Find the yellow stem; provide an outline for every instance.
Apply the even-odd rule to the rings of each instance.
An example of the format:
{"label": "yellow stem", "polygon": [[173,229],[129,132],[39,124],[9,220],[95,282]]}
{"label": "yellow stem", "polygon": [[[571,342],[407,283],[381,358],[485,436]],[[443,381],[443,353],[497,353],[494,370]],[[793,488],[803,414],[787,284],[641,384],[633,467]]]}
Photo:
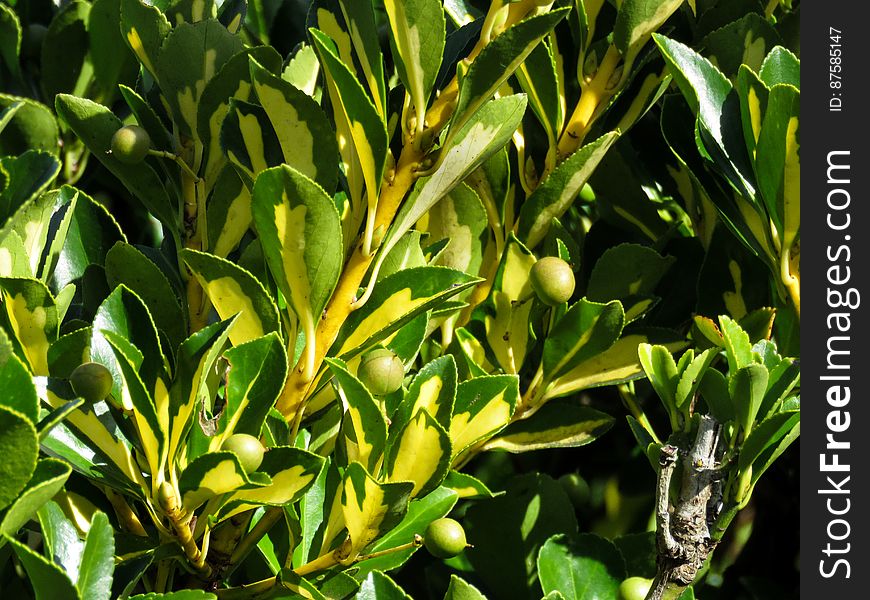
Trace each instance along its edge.
{"label": "yellow stem", "polygon": [[608,89],[608,84],[621,59],[621,55],[616,47],[611,45],[608,49],[589,85],[584,89],[572,115],[566,127],[559,140],[557,148],[557,162],[562,160],[578,149],[582,143],[596,115],[596,111],[611,98],[616,89]]}

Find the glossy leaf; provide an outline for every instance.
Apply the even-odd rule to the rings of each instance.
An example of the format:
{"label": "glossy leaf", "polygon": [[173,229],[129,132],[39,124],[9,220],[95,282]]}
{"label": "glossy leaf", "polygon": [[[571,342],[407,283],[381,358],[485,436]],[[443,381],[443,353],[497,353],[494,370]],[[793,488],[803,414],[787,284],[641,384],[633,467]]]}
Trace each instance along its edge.
{"label": "glossy leaf", "polygon": [[625,578],[625,566],[620,552],[608,539],[592,534],[581,534],[573,536],[561,535],[551,537],[541,548],[537,560],[539,576],[544,593],[559,591],[567,600],[587,600],[616,597],[620,582]]}
{"label": "glossy leaf", "polygon": [[[43,151],[58,154],[58,141],[59,135],[57,121],[49,108],[43,104],[32,99],[5,94],[0,94],[0,156],[21,154],[29,150]],[[0,11],[9,9],[6,5],[1,5]],[[14,66],[19,67],[16,59]]]}
{"label": "glossy leaf", "polygon": [[4,390],[3,395],[0,399],[0,406],[10,409],[24,416],[33,424],[38,423],[39,407],[39,402],[31,374],[26,365],[14,352],[12,344],[5,330],[0,330],[0,389]]}
{"label": "glossy leaf", "polygon": [[319,184],[327,192],[334,191],[338,177],[336,166],[338,150],[334,132],[325,115],[316,102],[303,92],[251,59],[250,64],[251,78],[256,94],[272,125],[282,150],[285,163]]}
{"label": "glossy leaf", "polygon": [[379,571],[372,571],[364,578],[356,595],[354,600],[410,600],[411,597],[406,594],[390,577]]}
{"label": "glossy leaf", "polygon": [[569,208],[604,156],[618,137],[617,133],[611,132],[585,145],[572,154],[556,167],[539,185],[523,205],[520,211],[517,228],[518,236],[530,248],[536,247],[544,238],[554,218],[560,218]]}
{"label": "glossy leaf", "polygon": [[0,289],[2,289],[3,304],[8,322],[11,326],[11,333],[19,345],[32,373],[36,375],[48,375],[47,354],[49,345],[57,338],[59,327],[58,311],[53,297],[45,285],[37,280],[27,279],[0,278]]}
{"label": "glossy leaf", "polygon": [[217,516],[220,521],[259,505],[284,506],[294,503],[313,485],[323,466],[323,458],[297,448],[277,446],[268,449],[257,472],[267,474],[271,481],[265,486],[235,491],[222,500],[223,506]]}
{"label": "glossy leaf", "polygon": [[485,596],[476,588],[455,574],[451,574],[449,586],[443,600],[486,600]]}
{"label": "glossy leaf", "polygon": [[174,348],[183,341],[186,333],[185,316],[169,281],[157,266],[132,245],[120,241],[110,249],[105,258],[106,277],[109,288],[113,289],[122,284],[138,295],[147,307],[157,329],[165,332]]}
{"label": "glossy leaf", "polygon": [[109,600],[114,568],[114,547],[113,530],[105,513],[99,512],[93,516],[85,542],[76,586],[82,598],[98,600]]}
{"label": "glossy leaf", "polygon": [[621,303],[615,300],[605,304],[591,302],[585,299],[581,299],[569,309],[567,313],[555,324],[544,344],[543,365],[544,375],[547,380],[552,380],[611,347],[620,336],[624,323],[624,314]]}
{"label": "glossy leaf", "polygon": [[[44,458],[39,460],[24,490],[6,511],[0,522],[0,533],[15,535],[37,512],[45,503],[50,501],[62,488],[71,473],[71,467],[64,462],[53,458]],[[16,449],[19,453],[23,448]]]}
{"label": "glossy leaf", "polygon": [[3,535],[3,539],[9,543],[28,574],[28,578],[33,586],[36,600],[80,600],[81,596],[78,591],[62,569],[25,545],[7,535]]}
{"label": "glossy leaf", "polygon": [[347,370],[346,365],[335,359],[325,359],[333,375],[344,413],[344,421],[342,426],[345,448],[349,462],[358,462],[372,472],[379,472],[387,442],[387,425],[380,406],[361,382]]}
{"label": "glossy leaf", "polygon": [[500,86],[523,62],[535,47],[556,25],[568,12],[568,8],[559,8],[526,19],[509,28],[487,44],[472,63],[462,80],[451,126],[450,138],[454,137],[453,131],[461,132],[472,118],[493,95]]}
{"label": "glossy leaf", "polygon": [[409,2],[386,0],[384,6],[389,22],[391,34],[390,39],[392,54],[396,63],[396,70],[416,109],[417,131],[422,131],[422,123],[430,95],[440,68],[445,41],[445,17],[441,3],[436,0],[413,0]]}
{"label": "glossy leaf", "polygon": [[409,482],[379,483],[371,477],[360,463],[352,463],[346,468],[341,495],[342,513],[351,543],[348,560],[355,558],[363,548],[398,524],[407,512],[409,497],[414,484]]}
{"label": "glossy leaf", "polygon": [[454,453],[453,465],[462,453],[482,440],[487,439],[505,427],[510,421],[519,400],[518,377],[509,375],[495,375],[474,378],[460,383],[457,387],[456,402],[449,431]]}
{"label": "glossy leaf", "polygon": [[737,416],[740,424],[746,434],[751,431],[767,389],[768,377],[768,371],[763,365],[751,364],[739,370],[730,377],[729,386],[732,402],[736,409]]}
{"label": "glossy leaf", "polygon": [[252,481],[248,477],[235,454],[225,451],[219,451],[202,455],[190,462],[181,474],[178,485],[178,489],[185,510],[193,511],[207,501],[252,485]]}
{"label": "glossy leaf", "polygon": [[457,389],[457,371],[455,362],[452,355],[447,355],[433,360],[420,369],[412,382],[404,399],[392,417],[394,426],[399,429],[416,416],[419,411],[424,409],[444,428],[449,428]]}
{"label": "glossy leaf", "polygon": [[39,445],[35,426],[25,415],[5,406],[0,406],[0,450],[6,458],[0,466],[0,509],[10,505],[24,489],[36,469]]}
{"label": "glossy leaf", "polygon": [[[198,102],[207,83],[228,60],[244,48],[241,39],[231,34],[217,20],[207,19],[193,24],[182,23],[173,28],[162,44],[155,64],[156,77],[160,84],[162,93],[171,108],[174,122],[182,134],[195,138],[198,134]],[[185,60],[179,61],[178,56],[185,56]]]}
{"label": "glossy leaf", "polygon": [[267,263],[280,289],[296,314],[306,338],[306,346],[309,353],[305,363],[305,372],[312,376],[314,339],[316,325],[337,282],[344,258],[341,234],[340,218],[332,200],[317,184],[287,165],[264,172],[258,177],[253,191],[252,212]]}
{"label": "glossy leaf", "polygon": [[124,164],[111,155],[110,151],[112,135],[124,125],[108,108],[88,100],[63,94],[56,97],[55,107],[59,117],[65,121],[98,160],[114,175],[173,233],[179,229],[177,210],[163,183],[163,178],[147,163],[135,165]]}
{"label": "glossy leaf", "polygon": [[230,338],[235,347],[280,329],[278,310],[265,288],[255,277],[236,264],[211,254],[185,249],[180,254],[181,258],[190,269],[201,285],[221,319],[227,319],[238,314],[230,331]]}
{"label": "glossy leaf", "polygon": [[33,150],[29,150],[17,157],[7,156],[0,159],[0,166],[6,175],[5,189],[0,190],[0,220],[4,221],[26,202],[36,197],[49,186],[58,174],[60,169],[60,163],[54,155],[48,152]]}
{"label": "glossy leaf", "polygon": [[652,293],[658,283],[676,260],[672,257],[663,257],[653,249],[635,244],[621,244],[607,250],[598,260],[593,268],[587,288],[587,298],[592,301],[603,302],[613,299],[623,299],[635,295],[647,295]]}
{"label": "glossy leaf", "polygon": [[142,65],[154,77],[157,72],[155,67],[160,49],[171,28],[170,24],[162,12],[156,7],[139,0],[121,0],[121,30],[128,44]]}
{"label": "glossy leaf", "polygon": [[[441,486],[424,496],[414,499],[409,503],[407,512],[403,519],[381,538],[372,544],[370,552],[378,552],[412,542],[415,535],[422,535],[430,522],[447,515],[455,505],[458,499],[456,492]],[[410,548],[405,550],[361,561],[353,565],[360,570],[355,574],[358,579],[365,576],[369,572],[376,569],[384,571],[390,570],[402,565],[416,552],[417,548]]]}
{"label": "glossy leaf", "polygon": [[447,474],[452,458],[450,437],[442,425],[430,415],[426,408],[420,408],[415,414],[394,436],[386,462],[386,470],[389,481],[412,481],[414,485],[410,496],[415,497],[424,495],[439,485]]}
{"label": "glossy leaf", "polygon": [[576,447],[590,443],[605,433],[612,427],[614,420],[610,415],[597,410],[568,401],[553,401],[544,406],[528,418],[514,422],[485,444],[483,450],[503,450],[513,453],[518,453],[550,448],[559,448]]}

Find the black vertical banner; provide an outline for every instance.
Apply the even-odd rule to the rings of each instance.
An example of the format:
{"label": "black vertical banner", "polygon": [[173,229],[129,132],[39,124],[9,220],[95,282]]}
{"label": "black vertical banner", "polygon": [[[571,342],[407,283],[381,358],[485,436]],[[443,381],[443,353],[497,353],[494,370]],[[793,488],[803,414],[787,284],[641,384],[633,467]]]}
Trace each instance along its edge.
{"label": "black vertical banner", "polygon": [[801,250],[802,298],[801,568],[801,596],[808,598],[864,598],[870,562],[870,531],[867,526],[870,497],[870,437],[864,428],[870,418],[870,410],[863,375],[870,373],[870,349],[867,345],[870,315],[870,210],[868,206],[868,110],[870,103],[866,82],[870,68],[870,36],[865,28],[867,5],[861,2],[812,2],[801,2],[801,103],[800,142],[802,207]]}

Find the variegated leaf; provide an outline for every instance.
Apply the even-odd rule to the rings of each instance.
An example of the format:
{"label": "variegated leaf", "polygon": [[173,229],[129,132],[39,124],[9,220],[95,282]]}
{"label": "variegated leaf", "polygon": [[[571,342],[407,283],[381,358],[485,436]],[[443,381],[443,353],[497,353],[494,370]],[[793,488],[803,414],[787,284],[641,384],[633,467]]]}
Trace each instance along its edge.
{"label": "variegated leaf", "polygon": [[494,375],[479,377],[460,383],[457,388],[457,398],[449,431],[453,449],[452,465],[459,463],[466,451],[481,441],[488,439],[501,430],[510,422],[519,400],[519,382],[517,376],[507,375]]}
{"label": "variegated leaf", "polygon": [[441,483],[449,470],[452,456],[452,450],[450,437],[444,427],[430,415],[426,408],[420,408],[392,438],[390,449],[385,468],[389,481],[412,481],[414,486],[411,492],[411,497],[422,497]]}
{"label": "variegated leaf", "polygon": [[278,168],[267,170],[258,177],[253,191],[252,212],[266,260],[278,286],[297,316],[306,340],[306,352],[303,364],[306,377],[314,376],[314,338],[316,325],[336,285],[344,259],[339,215],[332,200],[319,185],[285,164]]}
{"label": "variegated leaf", "polygon": [[280,323],[277,306],[259,281],[247,271],[235,264],[211,254],[183,248],[179,255],[190,269],[201,285],[221,319],[227,319],[238,314],[230,331],[230,339],[235,347],[280,329]]}

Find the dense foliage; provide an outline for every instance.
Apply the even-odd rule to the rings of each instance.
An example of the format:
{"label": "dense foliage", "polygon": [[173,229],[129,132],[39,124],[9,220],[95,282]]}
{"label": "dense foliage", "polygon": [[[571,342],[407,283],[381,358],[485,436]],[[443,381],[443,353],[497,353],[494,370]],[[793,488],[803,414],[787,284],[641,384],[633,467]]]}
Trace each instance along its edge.
{"label": "dense foliage", "polygon": [[[795,442],[800,428],[800,73],[797,4],[786,0],[492,0],[3,0],[0,6],[0,348],[0,595],[18,598],[406,598],[781,598],[794,593],[795,539],[761,535],[780,520],[795,530]],[[752,568],[753,552],[772,566]]]}

